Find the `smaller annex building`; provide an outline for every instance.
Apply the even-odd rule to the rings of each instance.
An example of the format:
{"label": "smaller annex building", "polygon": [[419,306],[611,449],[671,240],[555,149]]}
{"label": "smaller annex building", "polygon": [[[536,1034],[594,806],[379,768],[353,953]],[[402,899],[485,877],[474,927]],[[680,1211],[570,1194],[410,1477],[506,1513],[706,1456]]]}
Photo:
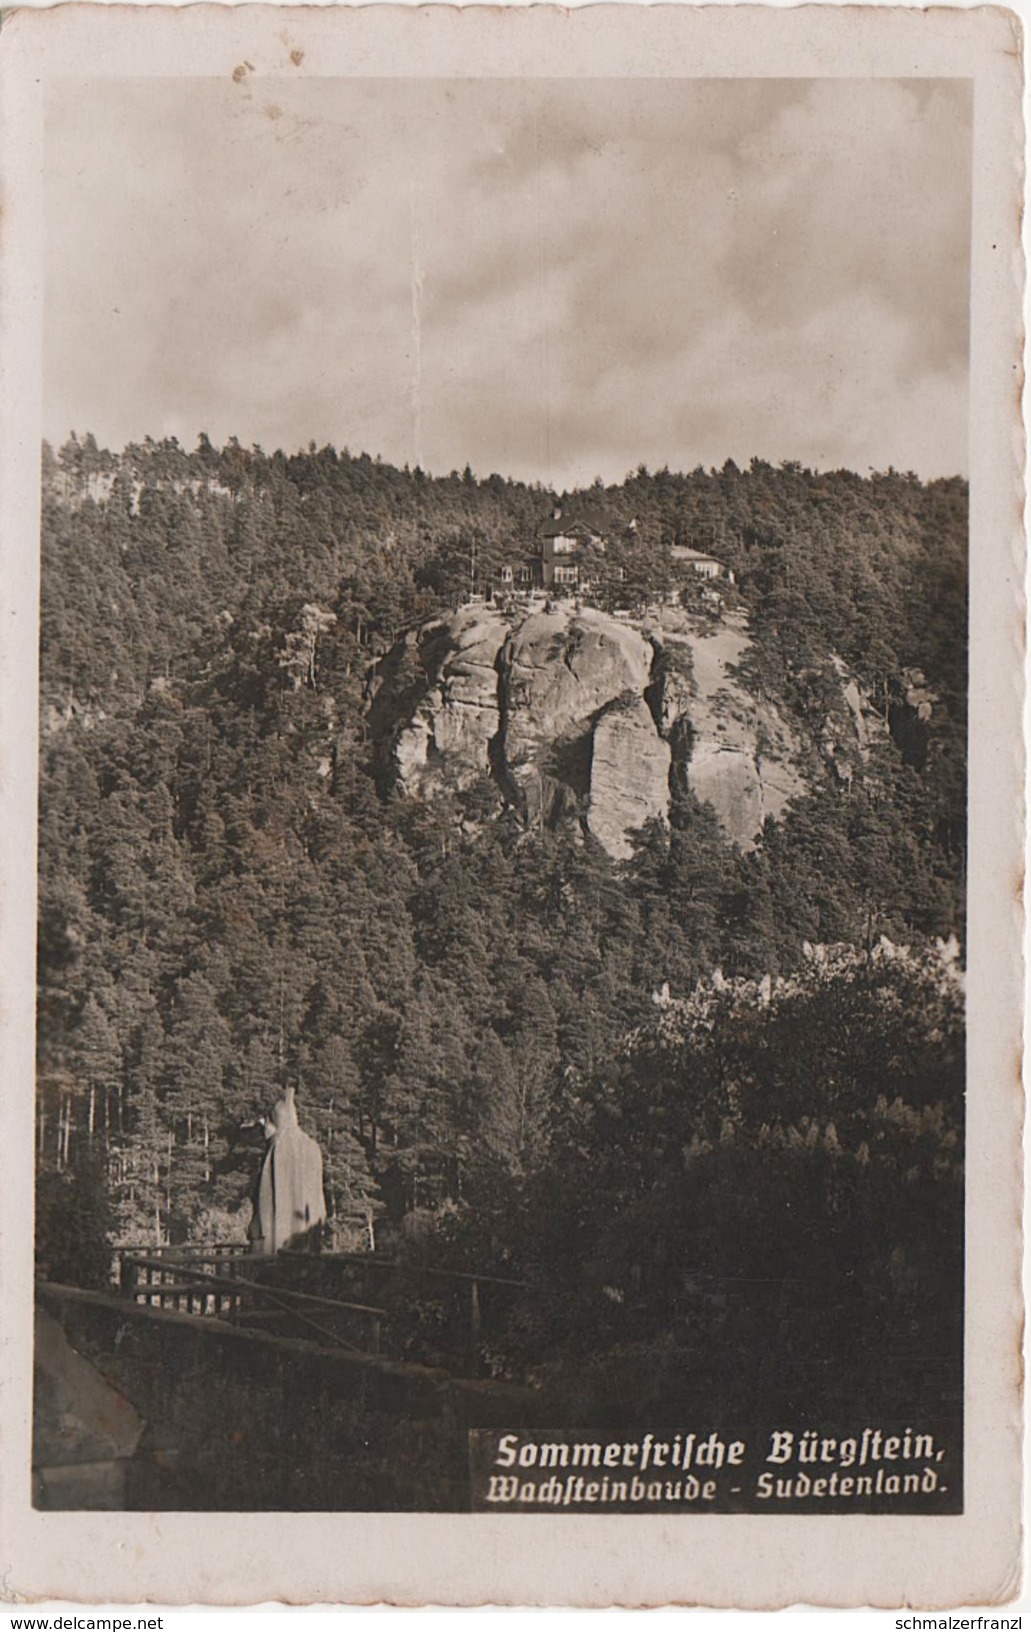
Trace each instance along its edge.
{"label": "smaller annex building", "polygon": [[686,567],[704,579],[721,579],[730,584],[734,583],[734,572],[717,558],[704,552],[682,545],[672,545],[671,554],[674,563]]}

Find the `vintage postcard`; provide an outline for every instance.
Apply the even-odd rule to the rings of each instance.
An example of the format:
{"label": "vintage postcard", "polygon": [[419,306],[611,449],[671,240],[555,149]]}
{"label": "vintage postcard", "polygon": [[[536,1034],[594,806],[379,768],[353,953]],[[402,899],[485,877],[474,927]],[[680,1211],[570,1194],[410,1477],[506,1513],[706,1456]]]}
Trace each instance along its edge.
{"label": "vintage postcard", "polygon": [[175,9],[74,6],[6,13],[2,29],[3,834],[3,1572],[13,1596],[89,1601],[960,1606],[1007,1603],[1019,1592],[1022,764],[1021,27],[1005,10],[723,7]]}

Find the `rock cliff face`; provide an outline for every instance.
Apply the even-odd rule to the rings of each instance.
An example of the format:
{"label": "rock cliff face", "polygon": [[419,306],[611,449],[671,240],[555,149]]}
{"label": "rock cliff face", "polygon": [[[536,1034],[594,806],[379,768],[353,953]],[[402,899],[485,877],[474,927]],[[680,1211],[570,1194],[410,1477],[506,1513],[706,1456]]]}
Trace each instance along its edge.
{"label": "rock cliff face", "polygon": [[496,759],[505,791],[530,824],[550,821],[559,809],[569,808],[568,791],[582,804],[597,791],[594,770],[595,738],[607,710],[619,697],[640,700],[655,749],[664,747],[642,699],[651,674],[652,648],[639,632],[597,611],[587,610],[573,616],[565,606],[560,611],[531,613],[513,630],[499,657],[502,726]]}
{"label": "rock cliff face", "polygon": [[485,776],[494,782],[499,800],[531,827],[573,818],[618,860],[632,855],[632,835],[651,820],[668,818],[671,780],[679,777],[699,799],[712,805],[729,840],[752,847],[766,817],[779,814],[804,785],[797,766],[798,747],[788,726],[772,705],[756,701],[735,676],[750,643],[744,617],[732,614],[713,627],[672,609],[637,622],[562,602],[550,608],[508,615],[476,605],[411,631],[384,660],[369,722],[383,772],[408,794],[424,798],[467,789]]}
{"label": "rock cliff face", "polygon": [[[380,699],[394,707],[400,704],[400,729],[390,720],[385,721],[388,733],[393,725],[391,749],[398,778],[406,792],[430,796],[445,785],[463,790],[489,769],[490,744],[498,733],[500,714],[497,657],[510,632],[501,615],[477,609],[475,616],[462,612],[447,620],[435,620],[408,634],[386,661],[387,679],[372,708],[373,732],[384,722]],[[414,706],[406,719],[406,693],[414,689]]]}
{"label": "rock cliff face", "polygon": [[767,816],[778,816],[790,799],[803,791],[804,785],[796,765],[799,748],[787,724],[771,704],[757,702],[736,677],[736,668],[751,646],[744,615],[730,614],[721,623],[702,632],[671,629],[659,636],[672,656],[689,657],[693,687],[686,704],[678,700],[677,709],[689,736],[684,751],[687,785],[700,801],[712,805],[728,837],[746,849],[752,846]]}
{"label": "rock cliff face", "polygon": [[586,816],[587,827],[613,858],[624,859],[633,854],[629,835],[649,820],[664,819],[668,813],[670,790],[669,779],[672,756],[669,744],[657,732],[649,709],[641,697],[623,706],[617,703],[601,714],[593,729],[590,786]]}

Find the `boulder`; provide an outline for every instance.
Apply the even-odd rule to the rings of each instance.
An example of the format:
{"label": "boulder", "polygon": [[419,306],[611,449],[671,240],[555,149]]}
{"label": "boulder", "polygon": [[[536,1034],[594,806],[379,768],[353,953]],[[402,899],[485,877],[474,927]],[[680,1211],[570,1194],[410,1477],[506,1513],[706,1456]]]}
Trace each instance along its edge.
{"label": "boulder", "polygon": [[299,1127],[293,1086],[289,1086],[265,1123],[267,1146],[254,1201],[254,1214],[248,1231],[252,1253],[271,1257],[285,1248],[303,1248],[315,1243],[326,1216],[323,1182],[323,1160],[318,1142]]}
{"label": "boulder", "polygon": [[614,859],[628,859],[633,853],[631,835],[651,819],[665,820],[668,814],[671,749],[656,730],[652,714],[642,697],[627,706],[615,705],[602,713],[593,729],[589,793],[586,818],[588,829]]}

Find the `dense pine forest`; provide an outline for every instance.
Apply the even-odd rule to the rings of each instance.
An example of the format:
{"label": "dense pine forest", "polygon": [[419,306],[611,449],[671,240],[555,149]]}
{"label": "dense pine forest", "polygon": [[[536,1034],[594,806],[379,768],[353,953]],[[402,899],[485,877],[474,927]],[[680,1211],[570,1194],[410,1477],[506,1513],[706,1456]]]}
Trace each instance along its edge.
{"label": "dense pine forest", "polygon": [[[743,681],[790,718],[804,747],[806,791],[747,853],[727,843],[710,809],[675,789],[670,824],[643,829],[631,860],[619,864],[567,823],[529,831],[476,786],[427,804],[400,796],[378,776],[367,721],[378,663],[407,628],[494,585],[562,495],[466,469],[440,478],[328,447],[291,455],[200,439],[191,452],[169,439],[107,453],[89,435],[43,451],[37,1252],[51,1279],[104,1284],[114,1244],[244,1239],[259,1151],[247,1126],[293,1082],[302,1121],[322,1145],[333,1241],[524,1279],[532,1290],[496,1338],[498,1376],[560,1380],[602,1402],[671,1400],[681,1386],[715,1399],[733,1374],[737,1407],[806,1389],[833,1398],[955,1403],[961,1338],[967,489],[964,482],[763,464],[679,473],[644,469],[578,497],[613,520],[612,583],[597,592],[640,606],[668,591],[677,544],[713,553],[730,568],[754,638]],[[819,752],[826,720],[841,704],[837,664],[856,677],[870,721],[870,754],[844,781]],[[768,1355],[762,1377],[741,1357]]]}

